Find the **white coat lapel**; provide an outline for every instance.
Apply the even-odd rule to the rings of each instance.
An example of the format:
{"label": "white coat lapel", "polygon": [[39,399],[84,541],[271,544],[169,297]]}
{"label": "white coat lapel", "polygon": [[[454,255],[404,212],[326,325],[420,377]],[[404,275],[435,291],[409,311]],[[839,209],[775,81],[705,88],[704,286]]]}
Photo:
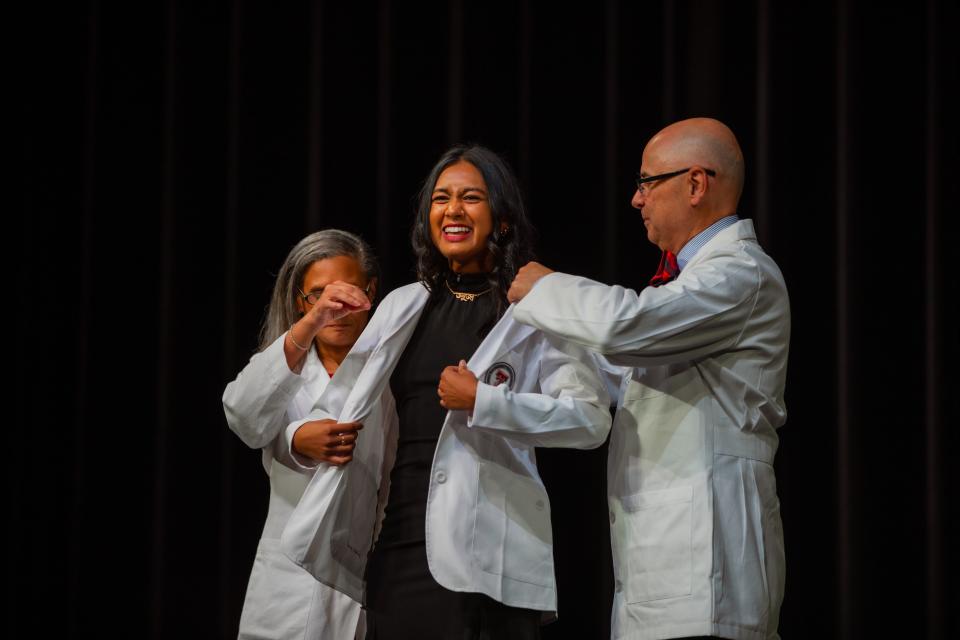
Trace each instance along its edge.
{"label": "white coat lapel", "polygon": [[384,319],[386,329],[369,355],[365,356],[358,372],[343,379],[352,382],[352,386],[341,409],[338,414],[340,422],[363,421],[368,415],[382,394],[399,359],[417,324],[421,313],[429,297],[429,292],[420,284],[409,290],[408,297],[400,304],[390,306],[390,316]]}
{"label": "white coat lapel", "polygon": [[292,409],[299,415],[307,415],[312,409],[316,398],[320,397],[329,383],[330,378],[317,354],[315,349],[310,349],[300,375],[304,378],[304,385],[295,395],[291,401]]}
{"label": "white coat lapel", "polygon": [[[338,369],[315,406],[320,411],[343,422],[363,417],[377,400],[389,376],[383,376],[382,365],[389,365],[391,370],[416,325],[416,321],[430,293],[420,284],[413,284],[396,291],[385,299]],[[376,366],[366,367],[367,363],[372,357]],[[394,302],[391,297],[399,298]]]}
{"label": "white coat lapel", "polygon": [[536,329],[530,326],[516,322],[513,318],[514,305],[510,305],[503,316],[488,334],[473,355],[468,363],[468,368],[482,381],[490,368],[518,345],[531,335]]}

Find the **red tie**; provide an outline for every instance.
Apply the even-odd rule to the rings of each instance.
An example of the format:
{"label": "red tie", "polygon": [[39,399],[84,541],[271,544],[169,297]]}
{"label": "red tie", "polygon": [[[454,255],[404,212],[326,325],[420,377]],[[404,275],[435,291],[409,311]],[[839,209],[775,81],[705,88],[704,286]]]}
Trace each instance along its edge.
{"label": "red tie", "polygon": [[671,281],[676,278],[677,274],[679,273],[679,269],[676,257],[672,252],[667,251],[663,251],[660,263],[656,273],[649,282],[650,286],[658,287]]}

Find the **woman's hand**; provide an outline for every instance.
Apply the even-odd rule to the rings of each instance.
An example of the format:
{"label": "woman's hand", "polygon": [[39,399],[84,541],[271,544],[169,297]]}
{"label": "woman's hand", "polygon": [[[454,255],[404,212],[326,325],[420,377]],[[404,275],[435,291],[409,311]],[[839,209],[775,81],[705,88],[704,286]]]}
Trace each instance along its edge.
{"label": "woman's hand", "polygon": [[293,441],[293,449],[297,453],[317,461],[337,466],[345,465],[351,461],[359,430],[363,428],[360,422],[338,423],[331,419],[305,422],[294,434]]}
{"label": "woman's hand", "polygon": [[336,281],[325,286],[319,300],[305,314],[304,319],[315,328],[314,335],[325,325],[351,313],[368,310],[371,306],[370,301],[363,289],[351,284],[341,281]]}
{"label": "woman's hand", "polygon": [[319,300],[306,311],[301,319],[290,328],[284,343],[284,351],[289,369],[293,372],[299,374],[306,359],[306,355],[311,347],[318,332],[327,324],[335,321],[348,314],[367,310],[372,306],[365,291],[357,286],[341,281],[336,281],[325,286]]}
{"label": "woman's hand", "polygon": [[441,406],[450,410],[465,410],[472,411],[474,407],[476,398],[476,391],[478,382],[476,376],[468,369],[465,361],[461,360],[458,366],[447,366],[441,374],[438,390]]}

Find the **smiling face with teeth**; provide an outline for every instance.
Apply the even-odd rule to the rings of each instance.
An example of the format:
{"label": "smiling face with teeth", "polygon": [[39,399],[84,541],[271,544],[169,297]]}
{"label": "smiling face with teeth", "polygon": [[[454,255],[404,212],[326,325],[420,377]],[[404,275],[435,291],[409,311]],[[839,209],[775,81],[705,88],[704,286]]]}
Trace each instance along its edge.
{"label": "smiling face with teeth", "polygon": [[472,163],[462,160],[449,166],[439,176],[432,191],[429,219],[432,240],[439,251],[449,262],[451,270],[458,273],[477,273],[491,271],[490,254],[487,248],[487,241],[492,231],[493,221],[488,196],[487,186],[481,173]]}

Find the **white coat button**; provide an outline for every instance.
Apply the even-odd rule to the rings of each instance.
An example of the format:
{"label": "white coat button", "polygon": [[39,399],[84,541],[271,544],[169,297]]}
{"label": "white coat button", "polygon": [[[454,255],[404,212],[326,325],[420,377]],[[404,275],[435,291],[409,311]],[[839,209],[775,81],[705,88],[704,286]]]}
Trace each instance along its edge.
{"label": "white coat button", "polygon": [[615,523],[616,519],[615,513],[612,511],[609,512],[610,523],[613,524]]}
{"label": "white coat button", "polygon": [[447,478],[446,473],[442,470],[438,470],[435,474],[435,479],[438,484],[441,484],[445,482]]}
{"label": "white coat button", "polygon": [[545,505],[544,501],[542,500],[537,500],[535,504],[537,509],[542,511],[544,509]]}

